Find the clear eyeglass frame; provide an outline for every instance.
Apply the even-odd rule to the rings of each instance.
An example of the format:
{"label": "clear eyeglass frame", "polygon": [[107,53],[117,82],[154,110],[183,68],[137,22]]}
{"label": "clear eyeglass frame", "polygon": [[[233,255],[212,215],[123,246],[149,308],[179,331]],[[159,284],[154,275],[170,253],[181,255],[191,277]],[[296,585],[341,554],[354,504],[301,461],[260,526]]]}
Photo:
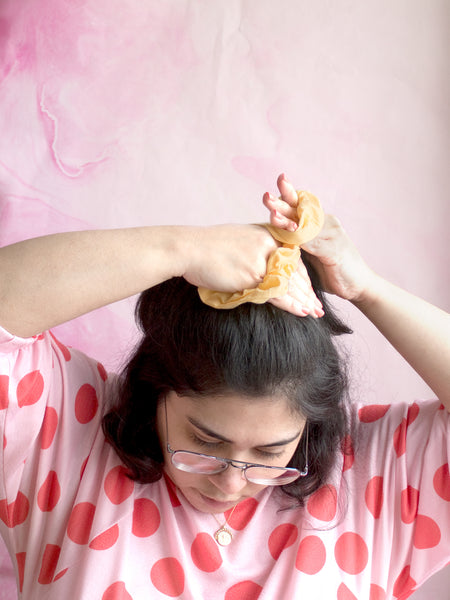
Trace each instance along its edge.
{"label": "clear eyeglass frame", "polygon": [[240,469],[247,482],[267,486],[273,486],[286,485],[293,482],[301,477],[306,477],[309,471],[308,456],[308,451],[309,431],[308,424],[306,424],[306,446],[305,465],[303,470],[289,467],[283,467],[271,466],[255,463],[251,463],[185,450],[173,450],[169,442],[168,423],[166,401],[165,403],[166,431],[166,447],[167,451],[171,456],[171,461],[174,467],[180,470],[188,473],[204,475],[215,475],[223,472],[230,466]]}

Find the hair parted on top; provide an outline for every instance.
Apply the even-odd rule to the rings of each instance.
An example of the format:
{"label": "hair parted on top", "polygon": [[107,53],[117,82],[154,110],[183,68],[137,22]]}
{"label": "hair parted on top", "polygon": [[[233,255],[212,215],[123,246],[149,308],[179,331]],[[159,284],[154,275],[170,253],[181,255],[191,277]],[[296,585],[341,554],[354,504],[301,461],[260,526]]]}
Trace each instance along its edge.
{"label": "hair parted on top", "polygon": [[[217,310],[202,303],[196,288],[182,278],[173,278],[147,290],[140,295],[136,308],[136,319],[143,336],[122,374],[117,397],[103,420],[104,433],[135,480],[142,483],[156,482],[162,475],[163,455],[156,429],[156,412],[158,400],[170,391],[189,396],[220,397],[226,412],[226,393],[235,393],[253,399],[277,394],[286,396],[293,410],[307,418],[309,430],[309,475],[281,488],[285,493],[302,504],[304,499],[326,482],[349,426],[346,403],[347,381],[345,365],[333,342],[333,336],[352,331],[335,316],[317,285],[317,275],[305,261],[315,290],[324,307],[325,316],[319,319],[295,316],[269,304],[245,304],[230,310]],[[304,439],[303,435],[288,466],[304,468]]]}

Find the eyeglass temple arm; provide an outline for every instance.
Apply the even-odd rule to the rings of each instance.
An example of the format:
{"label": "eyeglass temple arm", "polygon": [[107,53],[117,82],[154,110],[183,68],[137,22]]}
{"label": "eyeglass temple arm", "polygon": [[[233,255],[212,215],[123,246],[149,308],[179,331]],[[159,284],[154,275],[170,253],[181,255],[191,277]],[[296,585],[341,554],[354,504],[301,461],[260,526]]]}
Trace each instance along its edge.
{"label": "eyeglass temple arm", "polygon": [[305,425],[306,431],[306,440],[305,447],[306,445],[305,456],[305,464],[303,470],[300,471],[300,477],[304,477],[308,475],[309,471],[309,425],[307,420]]}

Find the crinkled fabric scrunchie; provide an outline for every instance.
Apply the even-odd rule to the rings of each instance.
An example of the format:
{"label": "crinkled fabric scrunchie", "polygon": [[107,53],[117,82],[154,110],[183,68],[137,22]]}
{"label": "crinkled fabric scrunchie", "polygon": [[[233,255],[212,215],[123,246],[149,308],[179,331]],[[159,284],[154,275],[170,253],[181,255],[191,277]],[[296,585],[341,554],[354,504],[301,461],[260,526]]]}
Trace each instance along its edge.
{"label": "crinkled fabric scrunchie", "polygon": [[267,270],[263,280],[257,287],[231,293],[214,291],[199,286],[198,290],[201,300],[207,305],[220,309],[231,309],[245,302],[264,303],[270,299],[280,297],[287,293],[290,276],[296,271],[300,257],[300,247],[315,237],[322,228],[324,220],[324,214],[319,201],[314,195],[305,191],[298,191],[297,218],[298,227],[295,232],[286,231],[268,224],[263,224],[277,241],[283,244],[270,255],[267,264]]}

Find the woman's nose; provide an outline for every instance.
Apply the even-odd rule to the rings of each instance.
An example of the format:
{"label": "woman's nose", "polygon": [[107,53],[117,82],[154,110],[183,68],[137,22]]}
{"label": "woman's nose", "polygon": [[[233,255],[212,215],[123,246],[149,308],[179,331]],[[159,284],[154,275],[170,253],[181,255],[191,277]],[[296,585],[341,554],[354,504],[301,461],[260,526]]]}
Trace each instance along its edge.
{"label": "woman's nose", "polygon": [[210,481],[225,495],[232,495],[242,490],[247,484],[243,470],[229,465],[227,469],[221,473],[210,477]]}

